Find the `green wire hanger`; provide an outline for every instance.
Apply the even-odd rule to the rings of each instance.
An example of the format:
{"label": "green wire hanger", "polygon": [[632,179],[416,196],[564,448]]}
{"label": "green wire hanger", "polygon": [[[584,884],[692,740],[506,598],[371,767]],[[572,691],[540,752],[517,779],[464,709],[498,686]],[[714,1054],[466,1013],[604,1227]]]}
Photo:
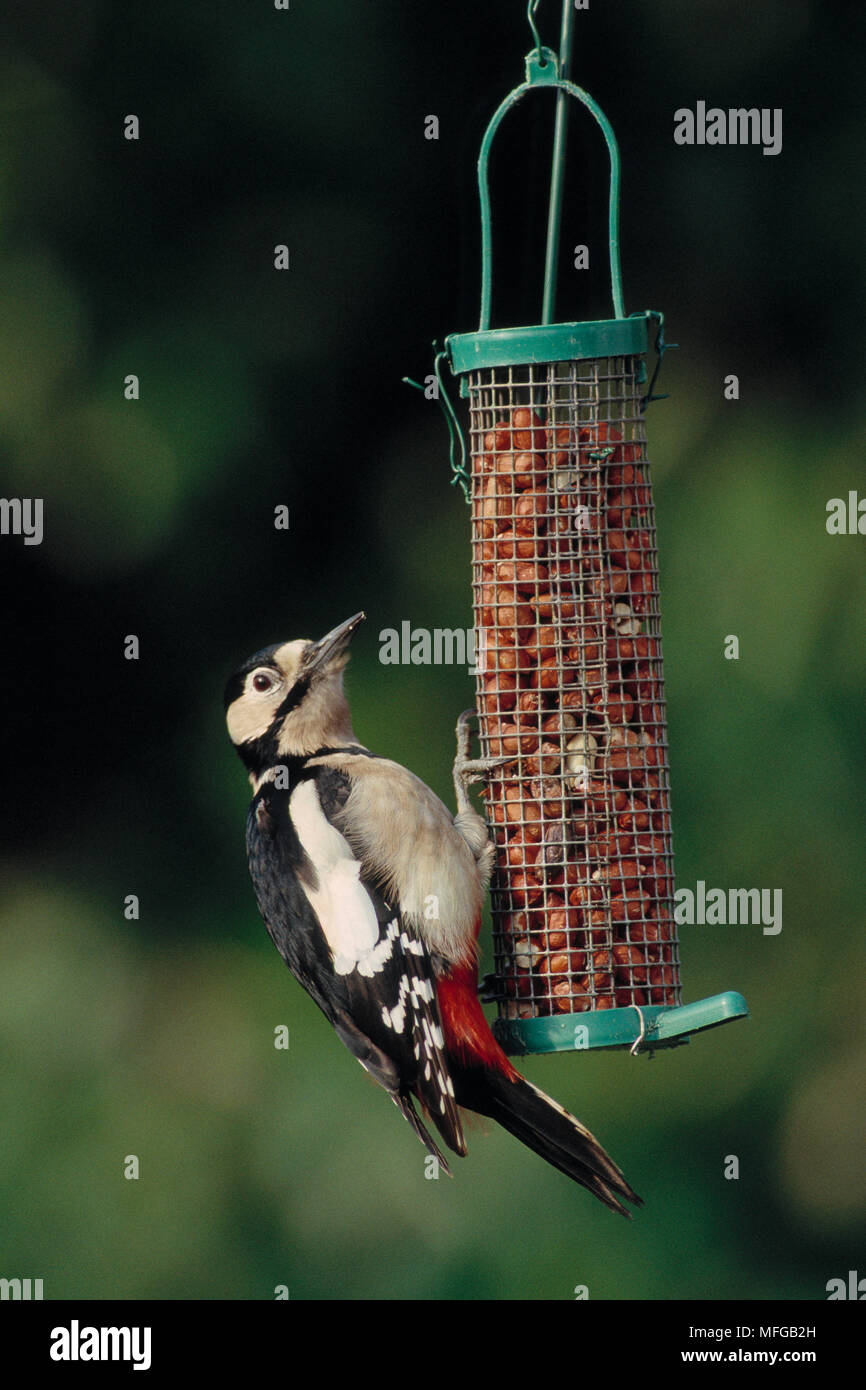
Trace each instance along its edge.
{"label": "green wire hanger", "polygon": [[614,131],[603,111],[588,93],[565,77],[570,60],[573,7],[570,0],[564,0],[560,55],[542,45],[533,14],[541,0],[528,0],[527,15],[536,46],[525,58],[526,80],[505,98],[492,117],[483,139],[478,162],[478,179],[481,208],[482,255],[482,286],[479,331],[487,331],[490,327],[492,268],[492,235],[488,169],[490,150],[502,118],[530,91],[542,87],[557,89],[558,93],[550,195],[542,316],[542,325],[553,321],[565,158],[567,97],[573,97],[586,107],[600,126],[609,152],[611,169],[608,220],[608,235],[612,299],[615,319],[625,318],[622,290],[619,242],[620,158]]}

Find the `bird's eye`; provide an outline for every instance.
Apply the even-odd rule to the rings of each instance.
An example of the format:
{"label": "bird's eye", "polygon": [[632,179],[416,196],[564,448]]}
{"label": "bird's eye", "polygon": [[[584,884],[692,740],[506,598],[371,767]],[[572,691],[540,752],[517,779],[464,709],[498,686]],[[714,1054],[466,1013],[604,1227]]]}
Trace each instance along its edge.
{"label": "bird's eye", "polygon": [[272,689],[275,683],[274,678],[266,672],[259,672],[253,678],[252,684],[254,689],[260,693],[264,693]]}

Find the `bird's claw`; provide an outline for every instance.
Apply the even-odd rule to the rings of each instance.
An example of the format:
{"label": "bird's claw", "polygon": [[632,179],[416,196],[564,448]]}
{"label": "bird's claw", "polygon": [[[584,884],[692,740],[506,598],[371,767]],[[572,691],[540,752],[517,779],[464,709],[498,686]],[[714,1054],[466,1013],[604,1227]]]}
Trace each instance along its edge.
{"label": "bird's claw", "polygon": [[472,810],[468,789],[471,784],[483,780],[496,770],[513,760],[507,756],[472,758],[468,757],[471,734],[468,721],[475,715],[475,710],[467,710],[460,715],[456,726],[457,750],[453,765],[453,777],[458,808],[460,813]]}

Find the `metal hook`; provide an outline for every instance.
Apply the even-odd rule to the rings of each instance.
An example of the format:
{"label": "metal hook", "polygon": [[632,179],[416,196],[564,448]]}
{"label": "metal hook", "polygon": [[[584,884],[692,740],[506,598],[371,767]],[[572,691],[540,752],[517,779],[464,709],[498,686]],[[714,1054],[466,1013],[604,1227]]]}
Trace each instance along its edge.
{"label": "metal hook", "polygon": [[534,14],[540,4],[540,0],[528,0],[527,9],[527,17],[533,36],[537,50],[539,66],[544,66],[544,59],[542,53],[542,47],[540,34],[534,19]]}
{"label": "metal hook", "polygon": [[641,1049],[641,1045],[646,1035],[646,1026],[644,1016],[640,1007],[636,1005],[632,1005],[638,1015],[640,1023],[640,1033],[630,1050],[631,1056],[637,1056]]}
{"label": "metal hook", "polygon": [[661,367],[664,354],[669,350],[678,348],[679,344],[666,342],[664,338],[664,314],[659,311],[647,311],[646,317],[656,319],[658,329],[655,344],[657,359],[654,371],[646,393],[642,398],[640,404],[640,414],[644,413],[648,404],[668,398],[667,394],[654,395],[654,389]]}
{"label": "metal hook", "polygon": [[[471,480],[467,465],[465,440],[457,417],[446,390],[441,371],[441,363],[447,359],[447,352],[437,350],[438,344],[434,342],[434,368],[438,389],[437,399],[444,414],[449,433],[449,456],[452,473],[451,483],[460,487],[467,503],[471,505]],[[403,377],[402,381],[423,392],[425,388],[409,377]],[[459,444],[461,457],[459,464],[455,459],[455,443]]]}

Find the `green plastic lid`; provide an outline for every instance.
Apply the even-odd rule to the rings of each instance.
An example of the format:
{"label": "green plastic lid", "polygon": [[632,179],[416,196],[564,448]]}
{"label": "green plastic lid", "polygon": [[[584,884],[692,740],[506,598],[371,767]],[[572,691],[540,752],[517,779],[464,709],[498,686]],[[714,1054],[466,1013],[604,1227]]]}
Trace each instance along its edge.
{"label": "green plastic lid", "polygon": [[484,368],[533,363],[560,362],[583,359],[642,355],[649,349],[648,314],[638,314],[629,317],[606,320],[483,330],[448,336],[445,345],[452,371],[459,374]]}

